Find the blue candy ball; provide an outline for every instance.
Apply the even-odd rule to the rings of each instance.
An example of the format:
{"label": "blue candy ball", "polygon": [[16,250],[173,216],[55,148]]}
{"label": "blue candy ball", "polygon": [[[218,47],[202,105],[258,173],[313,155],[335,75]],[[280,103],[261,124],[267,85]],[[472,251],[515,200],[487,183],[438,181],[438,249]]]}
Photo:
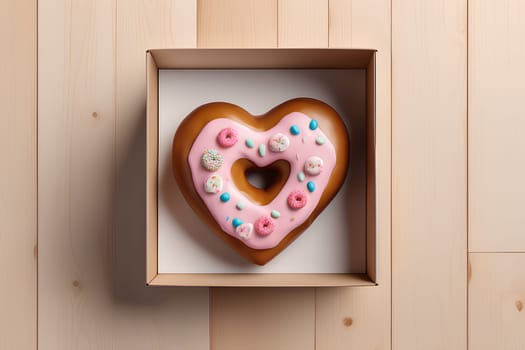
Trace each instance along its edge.
{"label": "blue candy ball", "polygon": [[296,125],[292,125],[290,128],[290,133],[293,135],[298,135],[300,132],[300,130],[298,126]]}
{"label": "blue candy ball", "polygon": [[307,184],[307,188],[309,192],[314,192],[316,187],[314,182],[313,181],[309,181]]}
{"label": "blue candy ball", "polygon": [[309,128],[312,130],[316,130],[318,128],[318,124],[317,120],[313,119],[310,121]]}
{"label": "blue candy ball", "polygon": [[232,221],[232,224],[234,228],[236,228],[242,224],[243,224],[243,221],[242,220],[238,218],[234,218]]}
{"label": "blue candy ball", "polygon": [[220,200],[223,202],[228,202],[230,199],[230,194],[227,192],[225,192],[220,195]]}

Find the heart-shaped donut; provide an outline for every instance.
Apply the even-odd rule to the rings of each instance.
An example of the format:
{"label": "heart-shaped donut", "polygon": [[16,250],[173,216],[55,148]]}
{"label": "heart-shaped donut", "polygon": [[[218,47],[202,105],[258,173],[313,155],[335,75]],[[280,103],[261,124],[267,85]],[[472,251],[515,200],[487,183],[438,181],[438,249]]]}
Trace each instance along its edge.
{"label": "heart-shaped donut", "polygon": [[[173,169],[175,178],[182,193],[192,208],[213,230],[220,237],[247,259],[259,265],[264,265],[284,249],[307,228],[330,202],[343,184],[348,167],[349,145],[347,130],[343,122],[335,110],[324,102],[308,98],[300,98],[287,101],[261,116],[253,116],[233,103],[217,102],[202,105],[189,114],[178,127],[173,143]],[[272,175],[263,187],[252,184],[246,176],[251,172]]]}

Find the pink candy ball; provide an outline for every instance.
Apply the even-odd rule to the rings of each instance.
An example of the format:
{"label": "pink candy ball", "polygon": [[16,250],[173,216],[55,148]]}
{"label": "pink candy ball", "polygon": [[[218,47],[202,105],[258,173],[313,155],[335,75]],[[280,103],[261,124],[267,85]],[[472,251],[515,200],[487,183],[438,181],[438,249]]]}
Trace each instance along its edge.
{"label": "pink candy ball", "polygon": [[217,140],[218,144],[222,147],[230,147],[236,144],[238,140],[238,133],[235,129],[231,128],[225,128],[221,130],[217,136]]}
{"label": "pink candy ball", "polygon": [[299,190],[295,190],[290,193],[287,199],[289,207],[293,209],[298,209],[302,208],[306,205],[307,201],[307,195],[305,191]]}
{"label": "pink candy ball", "polygon": [[257,219],[254,225],[255,230],[259,235],[266,236],[270,234],[274,231],[275,224],[272,218],[268,216],[261,216],[261,217]]}

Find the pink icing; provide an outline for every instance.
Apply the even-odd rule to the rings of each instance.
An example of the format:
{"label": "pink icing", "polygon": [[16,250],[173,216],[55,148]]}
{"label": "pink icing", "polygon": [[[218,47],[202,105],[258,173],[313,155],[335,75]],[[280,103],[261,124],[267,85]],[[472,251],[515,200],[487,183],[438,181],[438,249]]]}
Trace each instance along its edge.
{"label": "pink icing", "polygon": [[270,235],[274,230],[275,225],[273,220],[271,217],[264,215],[257,219],[254,226],[255,227],[255,231],[260,235],[265,236]]}
{"label": "pink icing", "polygon": [[293,209],[300,209],[304,207],[307,203],[307,195],[305,191],[301,190],[296,190],[291,192],[287,199],[288,205]]}
{"label": "pink icing", "polygon": [[[322,131],[322,125],[313,131],[308,128],[311,118],[301,112],[294,112],[287,115],[274,127],[265,131],[258,131],[244,124],[225,118],[216,119],[208,123],[194,141],[188,156],[188,160],[195,189],[213,217],[224,232],[240,240],[252,249],[269,249],[274,247],[293,230],[305,222],[315,209],[328,182],[336,162],[336,154],[334,146]],[[231,176],[231,165],[240,158],[249,159],[259,167],[263,167],[281,159],[288,161],[290,165],[290,176],[279,194],[269,204],[263,205],[255,204],[236,187]],[[232,200],[225,203],[221,202],[218,195],[206,193],[204,186],[210,172],[205,170],[201,163],[201,157],[204,151],[211,148],[218,148],[225,158],[222,166],[215,172],[223,178],[222,193],[228,192]],[[323,172],[316,176],[305,175],[308,180],[315,182],[317,190],[312,193],[305,193],[307,198],[305,206],[300,209],[289,208],[287,198],[290,193],[297,190],[305,191],[307,181],[301,183],[297,178],[297,174],[303,170],[304,160],[314,156],[321,157],[324,167]],[[257,234],[244,239],[239,236],[227,217],[237,216],[245,223],[255,223],[260,217],[270,215],[273,209],[282,214],[278,219],[272,220],[274,224],[273,232],[265,236]],[[267,152],[262,158],[258,153],[259,145],[266,145],[271,137],[277,133],[288,135],[290,146],[284,152]],[[243,142],[239,142],[233,147],[219,148],[217,133],[226,128],[234,129],[241,140],[251,139],[256,147],[250,148]],[[291,125],[297,125],[302,132],[298,135],[292,135],[289,130]],[[238,201],[245,203],[245,208],[240,212],[235,206]],[[326,141],[323,145],[317,145],[315,139],[322,136]]]}
{"label": "pink icing", "polygon": [[225,148],[230,147],[231,147],[237,143],[238,139],[238,134],[236,130],[232,128],[225,128],[221,130],[217,136],[217,141],[220,146]]}

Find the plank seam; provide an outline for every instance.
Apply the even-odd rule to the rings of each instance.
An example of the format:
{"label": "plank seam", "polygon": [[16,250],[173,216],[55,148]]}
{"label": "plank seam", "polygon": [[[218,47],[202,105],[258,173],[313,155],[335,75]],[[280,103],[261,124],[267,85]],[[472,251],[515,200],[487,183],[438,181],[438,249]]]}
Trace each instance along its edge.
{"label": "plank seam", "polygon": [[39,346],[39,274],[39,229],[38,231],[39,225],[39,184],[39,146],[38,148],[39,140],[39,118],[38,114],[39,98],[39,88],[38,90],[39,82],[39,63],[39,20],[38,12],[39,4],[39,0],[36,0],[36,41],[36,82],[35,91],[36,100],[35,113],[36,133],[35,137],[36,141],[35,145],[36,151],[36,249],[37,253],[36,260],[36,314],[35,312],[36,320],[36,344],[35,348],[38,350]]}
{"label": "plank seam", "polygon": [[469,171],[469,167],[470,161],[469,157],[470,153],[469,126],[470,86],[469,85],[470,75],[469,62],[470,58],[469,45],[469,29],[470,25],[469,20],[469,5],[470,1],[466,0],[466,76],[466,150],[466,187],[467,191],[466,196],[466,263],[467,267],[466,272],[466,327],[466,342],[467,350],[470,349],[469,322],[469,302],[470,304],[469,295],[469,271],[471,271],[471,266],[469,266],[469,247],[470,225],[470,185],[469,180],[470,176]]}
{"label": "plank seam", "polygon": [[394,68],[393,63],[393,0],[390,0],[390,209],[389,207],[390,215],[390,350],[393,350],[393,250],[392,246],[393,228],[393,188],[393,109],[393,72]]}

